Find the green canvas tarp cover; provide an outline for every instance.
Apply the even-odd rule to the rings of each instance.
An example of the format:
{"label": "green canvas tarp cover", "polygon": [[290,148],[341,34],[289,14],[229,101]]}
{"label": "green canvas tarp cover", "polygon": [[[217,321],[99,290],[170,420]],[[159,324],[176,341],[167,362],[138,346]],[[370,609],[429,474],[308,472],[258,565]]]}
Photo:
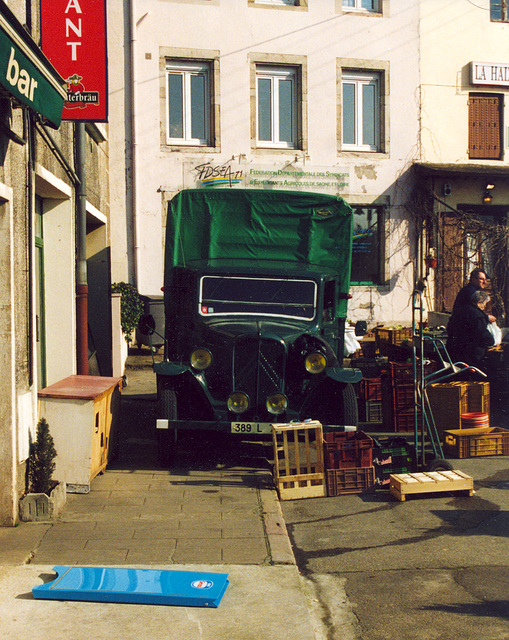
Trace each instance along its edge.
{"label": "green canvas tarp cover", "polygon": [[294,263],[295,268],[306,268],[342,274],[343,285],[349,286],[351,262],[353,213],[349,205],[340,197],[303,192],[226,189],[222,190],[200,189],[181,190],[169,203],[167,222],[166,249],[166,269],[176,266],[190,266],[195,260],[212,264],[217,261],[240,265],[240,261],[258,263],[262,261]]}

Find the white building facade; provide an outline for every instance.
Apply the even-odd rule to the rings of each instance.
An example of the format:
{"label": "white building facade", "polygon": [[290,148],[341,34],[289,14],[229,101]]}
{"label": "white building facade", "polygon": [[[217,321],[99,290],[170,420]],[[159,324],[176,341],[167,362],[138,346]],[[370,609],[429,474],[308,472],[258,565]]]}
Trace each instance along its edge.
{"label": "white building facade", "polygon": [[[412,218],[406,205],[411,189],[410,167],[419,159],[418,48],[419,3],[415,0],[183,0],[132,0],[129,13],[122,16],[131,29],[124,39],[123,65],[114,63],[112,84],[125,82],[126,144],[126,166],[114,162],[119,184],[126,178],[127,225],[121,217],[122,195],[116,201],[112,187],[112,235],[127,232],[128,274],[112,246],[112,280],[132,278],[143,295],[158,295],[162,286],[164,229],[167,202],[181,189],[190,187],[288,189],[341,195],[355,210],[355,240],[349,320],[365,320],[370,324],[411,321],[411,295],[414,283]],[[116,136],[112,121],[110,146]],[[112,99],[119,95],[111,86]]]}
{"label": "white building facade", "polygon": [[474,267],[480,266],[486,270],[490,280],[493,310],[501,326],[506,324],[509,295],[508,269],[509,157],[509,50],[507,46],[509,35],[509,6],[506,0],[482,0],[473,2],[426,0],[420,3],[420,161],[416,175],[416,188],[426,196],[417,198],[415,215],[424,219],[427,232],[423,234],[422,255],[432,254],[438,262],[427,295],[427,305],[438,311],[451,311],[455,295]]}
{"label": "white building facade", "polygon": [[[118,152],[112,176],[112,223],[126,244],[112,247],[113,280],[131,279],[142,294],[158,295],[162,286],[164,230],[167,201],[177,192],[186,187],[287,189],[318,191],[342,196],[355,210],[355,233],[349,320],[366,320],[368,325],[411,324],[414,287],[424,287],[425,311],[450,312],[455,295],[475,265],[489,270],[501,324],[505,321],[509,284],[502,276],[508,255],[499,251],[507,225],[505,211],[509,195],[506,162],[509,134],[505,96],[509,86],[506,48],[509,10],[506,0],[447,0],[268,0],[133,0],[125,7],[111,2],[109,12],[127,25],[126,33],[114,36],[124,45],[124,56],[110,62],[112,104],[117,101],[126,121],[112,123],[110,145],[118,139]],[[486,252],[486,233],[479,229],[478,220],[496,229],[495,247]],[[483,199],[490,184],[491,203]],[[503,257],[495,267],[493,254]]]}

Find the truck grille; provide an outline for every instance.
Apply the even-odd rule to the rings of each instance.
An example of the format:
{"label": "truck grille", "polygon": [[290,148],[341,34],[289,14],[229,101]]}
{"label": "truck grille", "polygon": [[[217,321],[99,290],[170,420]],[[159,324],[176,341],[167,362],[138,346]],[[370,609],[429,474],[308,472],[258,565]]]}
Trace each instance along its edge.
{"label": "truck grille", "polygon": [[243,391],[249,395],[252,408],[256,407],[261,408],[265,406],[265,402],[268,395],[277,391],[284,391],[285,360],[286,362],[284,345],[279,341],[273,339],[256,336],[247,336],[238,340],[234,346],[233,369],[233,388],[238,391]]}

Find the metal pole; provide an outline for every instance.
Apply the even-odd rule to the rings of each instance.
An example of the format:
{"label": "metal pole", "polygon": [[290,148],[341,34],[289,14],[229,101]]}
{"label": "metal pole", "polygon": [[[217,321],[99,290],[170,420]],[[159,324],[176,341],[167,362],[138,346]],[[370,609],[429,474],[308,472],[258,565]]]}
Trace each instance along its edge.
{"label": "metal pole", "polygon": [[77,375],[88,375],[88,288],[86,254],[86,201],[87,197],[86,182],[85,131],[85,124],[78,121],[75,125],[76,172],[80,182],[76,187],[76,241],[77,245],[76,272],[76,297],[77,329]]}

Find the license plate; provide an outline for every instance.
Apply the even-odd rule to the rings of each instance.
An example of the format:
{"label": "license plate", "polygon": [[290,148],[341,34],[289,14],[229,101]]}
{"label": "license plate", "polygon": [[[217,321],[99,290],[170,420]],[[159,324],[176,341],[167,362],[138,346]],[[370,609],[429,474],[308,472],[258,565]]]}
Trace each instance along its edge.
{"label": "license plate", "polygon": [[271,423],[247,422],[231,422],[231,433],[248,434],[270,434],[272,431]]}

